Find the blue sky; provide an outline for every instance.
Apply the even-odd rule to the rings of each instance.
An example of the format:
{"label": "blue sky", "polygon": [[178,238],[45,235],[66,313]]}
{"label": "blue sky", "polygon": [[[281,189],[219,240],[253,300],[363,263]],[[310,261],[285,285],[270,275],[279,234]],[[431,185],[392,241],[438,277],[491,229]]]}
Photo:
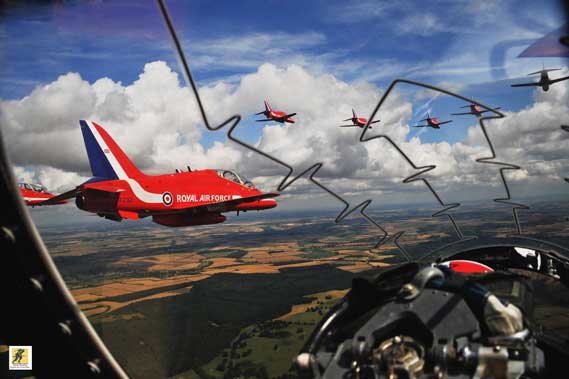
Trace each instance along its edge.
{"label": "blue sky", "polygon": [[[532,88],[510,92],[508,79],[515,78],[535,66],[560,64],[558,59],[516,58],[530,42],[561,25],[561,16],[555,0],[544,6],[531,1],[516,2],[515,6],[509,1],[433,1],[427,6],[421,1],[395,2],[367,1],[350,2],[336,1],[189,1],[171,0],[167,2],[199,83],[209,84],[222,80],[234,84],[245,74],[253,72],[264,62],[282,65],[296,63],[315,73],[327,73],[347,82],[363,80],[384,88],[394,77],[406,77],[434,84],[443,83],[481,101],[513,111],[521,109],[531,101]],[[0,29],[0,99],[18,99],[30,93],[36,86],[54,81],[59,75],[76,71],[91,83],[104,76],[127,85],[136,80],[145,63],[162,59],[178,71],[177,61],[158,10],[153,2],[116,0],[60,2],[38,5],[31,1],[3,8]],[[465,138],[467,126],[472,125],[472,119],[454,117],[453,127],[435,134],[430,130],[418,133],[423,142],[446,140],[452,142]],[[431,112],[441,119],[448,119],[459,102],[433,101]],[[204,133],[203,144],[207,147],[224,136]],[[417,110],[430,99],[423,96],[413,101]],[[253,141],[259,136],[250,126],[248,138]],[[254,125],[253,117],[246,117],[244,123]],[[416,114],[416,121],[424,118],[424,114]]]}
{"label": "blue sky", "polygon": [[[504,111],[515,112],[532,105],[536,93],[534,88],[511,89],[510,84],[528,79],[526,74],[541,68],[542,64],[548,67],[566,67],[566,63],[559,58],[517,57],[531,44],[563,24],[557,1],[470,0],[402,1],[198,1],[166,0],[199,86],[210,86],[223,81],[235,89],[245,75],[256,73],[263,64],[269,63],[279,68],[299,65],[314,77],[330,75],[354,88],[361,82],[371,83],[380,93],[393,79],[403,77],[441,86],[491,106],[501,106]],[[159,11],[153,1],[93,0],[58,2],[13,2],[0,8],[0,100],[17,100],[29,95],[36,87],[48,85],[67,73],[75,72],[90,83],[106,77],[127,87],[138,79],[147,63],[162,60],[172,69],[179,72],[177,59]],[[476,120],[470,116],[452,116],[464,103],[415,88],[401,87],[400,94],[413,105],[413,117],[408,124],[418,123],[428,110],[441,120],[453,119],[453,123],[445,126],[441,130],[413,129],[406,137],[408,141],[417,135],[423,144],[445,141],[451,143],[464,140]],[[265,127],[265,123],[256,123],[253,113],[263,108],[261,102],[253,109],[247,109],[236,135],[251,143],[258,141]],[[161,169],[170,170],[171,161],[154,159],[159,156],[151,144],[133,144],[128,152],[144,163],[159,162]],[[209,155],[209,161],[196,163],[195,155],[167,150],[161,157],[175,156],[179,166],[222,167]],[[208,150],[216,141],[225,141],[225,130],[211,134],[202,129],[200,144]],[[76,174],[78,169],[51,151],[49,165]],[[250,163],[243,160],[220,162],[253,178],[256,172],[245,171]],[[85,155],[77,136],[67,139],[76,162]],[[47,157],[34,154],[35,162],[20,163],[32,172]],[[37,151],[32,126],[24,145]],[[364,154],[347,152],[344,160],[357,162]],[[155,139],[169,133],[161,128],[149,138]],[[360,116],[367,117],[371,110],[355,107]],[[270,99],[275,108],[280,108],[278,93]],[[312,120],[305,111],[297,115],[298,120]],[[308,130],[315,125],[305,122],[294,125]],[[212,104],[205,104],[209,111],[217,111]],[[425,164],[436,154],[429,151]],[[394,186],[394,197],[399,195],[399,187]],[[285,107],[286,113],[299,111]],[[294,133],[289,133],[290,138],[301,138]],[[322,157],[311,157],[311,164]],[[68,186],[76,178],[70,175]],[[49,138],[49,133],[37,133]],[[259,163],[259,168],[270,171]]]}

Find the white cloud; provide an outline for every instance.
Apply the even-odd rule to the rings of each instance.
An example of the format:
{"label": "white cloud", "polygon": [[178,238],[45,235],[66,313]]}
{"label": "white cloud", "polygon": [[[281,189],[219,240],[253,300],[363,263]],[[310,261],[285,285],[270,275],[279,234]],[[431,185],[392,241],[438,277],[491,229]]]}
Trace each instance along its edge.
{"label": "white cloud", "polygon": [[256,32],[237,36],[214,38],[202,40],[198,43],[188,43],[190,60],[193,67],[203,70],[232,69],[246,69],[253,71],[265,62],[273,62],[282,66],[286,66],[293,63],[300,64],[307,64],[321,61],[321,57],[310,50],[325,43],[326,39],[325,34],[314,32],[290,33],[279,31],[267,33]]}
{"label": "white cloud", "polygon": [[401,20],[398,24],[398,32],[406,34],[414,34],[422,36],[428,36],[445,30],[440,19],[435,15],[431,13],[421,13],[411,14]]}

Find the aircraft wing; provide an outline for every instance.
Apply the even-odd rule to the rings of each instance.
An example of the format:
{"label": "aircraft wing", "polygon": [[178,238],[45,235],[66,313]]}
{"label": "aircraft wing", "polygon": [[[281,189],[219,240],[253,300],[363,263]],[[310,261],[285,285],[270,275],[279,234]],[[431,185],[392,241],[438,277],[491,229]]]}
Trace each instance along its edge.
{"label": "aircraft wing", "polygon": [[338,127],[357,127],[357,125],[352,125],[354,124],[350,125],[341,125]]}
{"label": "aircraft wing", "polygon": [[259,120],[254,120],[257,122],[261,122],[274,121],[271,119],[263,119]]}
{"label": "aircraft wing", "polygon": [[411,126],[414,127],[431,127],[428,125],[414,125],[416,126]]}
{"label": "aircraft wing", "polygon": [[450,115],[472,115],[475,113],[471,112],[465,112],[463,113],[454,113]]}
{"label": "aircraft wing", "polygon": [[292,114],[288,114],[282,117],[283,119],[287,119],[287,118],[295,116],[297,113],[290,113]]}
{"label": "aircraft wing", "polygon": [[78,191],[79,187],[76,187],[76,188],[53,197],[42,202],[36,204],[36,206],[52,205],[56,205],[62,201],[65,200],[75,197]]}
{"label": "aircraft wing", "polygon": [[453,121],[451,120],[447,120],[449,121],[446,121],[438,123],[438,127],[439,126],[450,123],[451,122]]}
{"label": "aircraft wing", "polygon": [[370,124],[372,124],[380,122],[382,120],[378,120],[370,122]]}
{"label": "aircraft wing", "polygon": [[569,79],[569,76],[565,77],[559,78],[558,79],[550,80],[550,84],[556,83],[562,81]]}
{"label": "aircraft wing", "polygon": [[540,86],[542,85],[538,82],[534,82],[536,83],[528,83],[516,84],[512,84],[511,87],[516,87],[533,86]]}

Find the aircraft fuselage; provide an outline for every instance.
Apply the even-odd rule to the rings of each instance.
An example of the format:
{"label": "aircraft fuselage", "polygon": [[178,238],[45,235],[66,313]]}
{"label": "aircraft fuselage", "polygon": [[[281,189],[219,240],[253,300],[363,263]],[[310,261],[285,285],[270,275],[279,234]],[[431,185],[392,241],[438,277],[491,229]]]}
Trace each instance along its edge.
{"label": "aircraft fuselage", "polygon": [[[186,212],[190,214],[195,213],[213,213],[268,209],[276,207],[277,203],[275,199],[264,199],[232,205],[214,203],[224,202],[263,194],[258,189],[251,188],[219,176],[215,170],[202,170],[190,172],[181,172],[156,176],[144,176],[137,178],[132,178],[96,181],[84,184],[80,188],[76,197],[76,203],[79,209],[102,215],[113,215],[123,218],[136,218],[167,213]],[[200,206],[199,210],[187,209]]]}
{"label": "aircraft fuselage", "polygon": [[541,75],[540,81],[543,91],[548,91],[550,87],[550,80],[548,75],[547,72],[542,72]]}

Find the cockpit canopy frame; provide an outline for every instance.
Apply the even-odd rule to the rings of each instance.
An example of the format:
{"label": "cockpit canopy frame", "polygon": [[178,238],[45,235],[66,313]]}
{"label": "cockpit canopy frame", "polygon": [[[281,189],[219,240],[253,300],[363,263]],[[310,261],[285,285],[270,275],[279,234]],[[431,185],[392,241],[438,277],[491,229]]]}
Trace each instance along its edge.
{"label": "cockpit canopy frame", "polygon": [[45,187],[43,185],[37,184],[28,183],[20,182],[22,183],[18,183],[18,187],[21,189],[29,190],[42,193],[47,192]]}
{"label": "cockpit canopy frame", "polygon": [[232,170],[219,169],[215,169],[216,173],[222,178],[229,180],[242,185],[249,188],[255,188],[254,184],[251,181]]}

